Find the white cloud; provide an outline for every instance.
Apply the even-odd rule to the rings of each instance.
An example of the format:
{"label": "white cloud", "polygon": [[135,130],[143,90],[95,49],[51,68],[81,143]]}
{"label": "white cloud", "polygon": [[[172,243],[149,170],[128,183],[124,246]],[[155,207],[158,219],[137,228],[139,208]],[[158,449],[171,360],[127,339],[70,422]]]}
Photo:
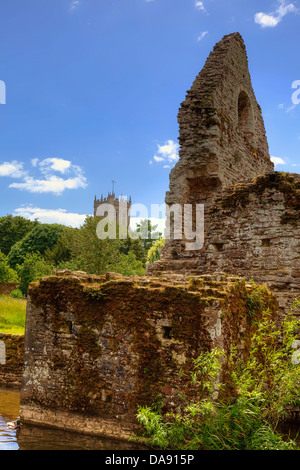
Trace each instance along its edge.
{"label": "white cloud", "polygon": [[281,18],[285,16],[286,14],[297,11],[297,9],[294,4],[290,3],[288,4],[287,5],[286,0],[279,0],[280,5],[278,9],[277,8],[277,12]]}
{"label": "white cloud", "polygon": [[10,188],[14,188],[27,191],[33,193],[52,193],[56,195],[60,195],[67,189],[77,189],[81,188],[83,189],[87,186],[86,182],[86,178],[82,175],[78,175],[72,178],[63,179],[63,178],[53,175],[45,179],[37,179],[27,175],[21,183],[13,183],[9,185]]}
{"label": "white cloud", "polygon": [[39,172],[39,174],[34,176],[25,171],[23,167],[23,163],[15,161],[0,163],[0,176],[18,179],[23,179],[19,182],[14,182],[9,185],[9,187],[27,191],[33,193],[52,193],[58,195],[62,194],[67,189],[83,189],[87,186],[87,182],[82,170],[79,166],[73,165],[71,161],[58,158],[48,158],[40,161],[37,157],[31,160],[32,167],[36,169],[35,172]]}
{"label": "white cloud", "polygon": [[[164,163],[163,168],[170,168],[170,164],[172,164],[176,163],[179,159],[178,150],[179,152],[179,145],[175,142],[172,140],[167,140],[164,145],[158,145],[157,148],[157,153],[158,154],[154,155],[153,160],[158,163]],[[152,160],[150,160],[149,164],[152,164]]]}
{"label": "white cloud", "polygon": [[158,145],[158,153],[170,160],[177,160],[178,158],[178,153],[179,145],[175,142],[173,140],[169,140],[163,145]]}
{"label": "white cloud", "polygon": [[201,11],[206,12],[206,8],[205,7],[203,1],[196,0],[195,3],[195,8]]}
{"label": "white cloud", "polygon": [[281,165],[285,165],[286,163],[283,159],[279,157],[271,156],[271,161],[276,165],[274,166]]}
{"label": "white cloud", "polygon": [[205,31],[201,32],[202,33],[198,36],[197,40],[200,41],[208,34],[208,31]]}
{"label": "white cloud", "polygon": [[278,104],[278,109],[281,110],[285,110],[286,113],[290,113],[292,111],[296,108],[296,104],[292,104],[291,106],[287,107],[286,108],[284,104],[280,104],[279,106]]}
{"label": "white cloud", "polygon": [[40,162],[39,164],[42,172],[47,173],[52,170],[55,171],[59,172],[63,174],[67,172],[72,166],[71,161],[66,160],[59,158],[47,158]]}
{"label": "white cloud", "polygon": [[296,108],[296,105],[294,104],[292,105],[286,109],[287,114],[288,113]]}
{"label": "white cloud", "polygon": [[268,27],[275,27],[281,20],[281,18],[279,17],[274,17],[273,15],[269,15],[261,12],[260,13],[256,13],[255,17],[255,21],[256,23],[261,25],[263,28]]}
{"label": "white cloud", "polygon": [[73,0],[71,3],[70,10],[73,11],[79,6],[80,2],[79,0]]}
{"label": "white cloud", "polygon": [[65,209],[43,209],[29,205],[30,206],[23,206],[14,210],[14,216],[21,216],[30,220],[38,220],[42,223],[56,223],[77,228],[81,226],[84,222],[86,215],[84,214],[71,213],[66,211]]}
{"label": "white cloud", "polygon": [[22,178],[26,173],[23,168],[23,163],[15,161],[11,161],[13,162],[3,162],[0,166],[0,176],[7,177],[18,178]]}
{"label": "white cloud", "polygon": [[285,0],[279,0],[279,5],[275,12],[267,14],[262,12],[256,13],[254,18],[256,23],[260,25],[263,28],[272,27],[276,27],[280,23],[284,16],[285,16],[289,13],[296,13],[298,10],[293,3],[289,3]]}
{"label": "white cloud", "polygon": [[[164,145],[158,145],[157,154],[154,155],[153,160],[158,163],[164,163],[163,168],[170,168],[170,164],[172,164],[176,163],[179,159],[179,153],[178,155],[179,148],[179,144],[178,144],[172,140],[168,140]],[[154,161],[150,160],[149,164],[152,165]]]}

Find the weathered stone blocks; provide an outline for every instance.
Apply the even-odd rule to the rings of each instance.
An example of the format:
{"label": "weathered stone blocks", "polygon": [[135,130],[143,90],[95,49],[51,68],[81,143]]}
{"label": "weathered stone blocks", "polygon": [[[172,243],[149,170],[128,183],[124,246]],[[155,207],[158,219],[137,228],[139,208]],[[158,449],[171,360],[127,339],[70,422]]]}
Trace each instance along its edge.
{"label": "weathered stone blocks", "polygon": [[20,388],[22,378],[24,361],[24,335],[13,335],[0,333],[0,387],[9,388]]}

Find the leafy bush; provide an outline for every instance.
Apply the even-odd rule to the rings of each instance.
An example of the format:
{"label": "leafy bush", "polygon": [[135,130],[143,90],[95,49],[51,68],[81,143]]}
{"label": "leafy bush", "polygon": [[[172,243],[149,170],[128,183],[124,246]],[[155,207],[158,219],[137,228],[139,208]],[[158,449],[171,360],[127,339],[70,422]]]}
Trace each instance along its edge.
{"label": "leafy bush", "polygon": [[26,255],[24,261],[21,265],[17,265],[17,270],[20,280],[20,289],[24,295],[27,295],[28,288],[30,283],[33,282],[39,281],[42,277],[51,275],[53,268],[51,265],[49,265],[39,253],[32,253]]}
{"label": "leafy bush", "polygon": [[297,449],[296,443],[292,440],[283,438],[277,431],[278,422],[286,415],[289,406],[300,405],[300,367],[291,360],[293,345],[300,329],[300,322],[292,314],[287,316],[283,322],[280,332],[266,311],[264,319],[257,326],[257,330],[252,338],[249,354],[247,359],[241,357],[236,348],[232,348],[228,357],[226,382],[219,383],[220,357],[224,355],[223,351],[215,349],[198,357],[194,362],[194,370],[192,374],[192,381],[200,393],[201,399],[196,403],[191,403],[185,398],[185,405],[179,406],[175,411],[163,414],[156,405],[152,407],[139,407],[137,417],[139,423],[143,425],[145,432],[144,436],[137,439],[151,446],[169,450],[260,450]]}
{"label": "leafy bush", "polygon": [[121,274],[125,276],[133,276],[131,275],[144,276],[145,274],[145,269],[142,262],[136,259],[135,253],[129,252],[128,255],[122,254],[119,255],[118,260],[116,264],[112,266],[112,270],[117,273]]}
{"label": "leafy bush", "polygon": [[12,298],[21,299],[23,298],[23,294],[21,290],[20,289],[16,289],[12,291],[10,295]]}

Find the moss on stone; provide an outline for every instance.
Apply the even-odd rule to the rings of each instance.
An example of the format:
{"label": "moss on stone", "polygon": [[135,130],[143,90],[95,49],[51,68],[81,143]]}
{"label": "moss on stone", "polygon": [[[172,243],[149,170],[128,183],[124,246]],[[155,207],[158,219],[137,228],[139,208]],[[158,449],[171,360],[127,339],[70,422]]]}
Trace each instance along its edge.
{"label": "moss on stone", "polygon": [[[34,319],[30,319],[38,329],[32,333],[33,348],[39,358],[39,365],[44,354],[49,376],[46,383],[42,382],[32,389],[30,403],[47,408],[60,408],[85,414],[114,419],[117,414],[120,420],[130,419],[134,422],[138,404],[147,406],[158,402],[166,410],[181,404],[179,395],[184,391],[189,397],[195,397],[197,392],[190,382],[190,374],[193,368],[193,361],[202,352],[211,350],[214,345],[211,328],[210,316],[216,322],[221,321],[222,329],[221,338],[228,352],[230,345],[244,341],[247,348],[250,331],[254,328],[249,312],[249,296],[254,295],[255,287],[238,278],[223,275],[183,278],[114,278],[92,278],[82,275],[54,276],[30,287],[29,296]],[[250,304],[256,319],[260,314],[260,307],[272,306],[273,298],[262,287],[261,294],[261,304]]]}

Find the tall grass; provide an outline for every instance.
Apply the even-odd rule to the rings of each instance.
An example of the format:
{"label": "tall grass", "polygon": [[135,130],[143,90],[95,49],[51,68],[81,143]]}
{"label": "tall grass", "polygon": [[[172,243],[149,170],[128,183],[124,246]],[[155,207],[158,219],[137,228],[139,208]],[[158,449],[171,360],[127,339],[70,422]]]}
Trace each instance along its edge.
{"label": "tall grass", "polygon": [[8,296],[0,296],[0,333],[5,333],[21,335],[25,332],[26,306],[26,299],[18,299],[12,298]]}

